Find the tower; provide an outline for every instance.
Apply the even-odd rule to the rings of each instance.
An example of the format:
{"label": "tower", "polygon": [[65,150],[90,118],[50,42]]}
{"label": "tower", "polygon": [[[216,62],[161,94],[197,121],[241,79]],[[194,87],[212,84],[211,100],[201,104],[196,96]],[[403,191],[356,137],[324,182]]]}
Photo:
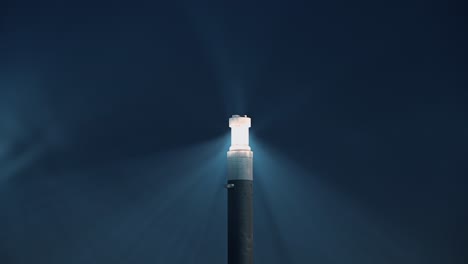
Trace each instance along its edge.
{"label": "tower", "polygon": [[231,145],[227,154],[228,168],[227,179],[228,181],[226,187],[228,191],[228,264],[253,264],[253,153],[249,145],[249,129],[251,125],[251,119],[246,116],[233,115],[229,120],[229,125],[231,128]]}

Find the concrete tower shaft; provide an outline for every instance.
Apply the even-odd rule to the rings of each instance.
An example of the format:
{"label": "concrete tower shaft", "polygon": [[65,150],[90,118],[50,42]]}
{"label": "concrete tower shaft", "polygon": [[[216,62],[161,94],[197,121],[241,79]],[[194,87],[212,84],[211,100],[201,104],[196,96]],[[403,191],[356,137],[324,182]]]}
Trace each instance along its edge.
{"label": "concrete tower shaft", "polygon": [[251,125],[251,120],[246,116],[233,115],[229,120],[229,125],[231,128],[231,144],[230,149],[227,154],[228,164],[228,172],[227,176],[228,182],[227,186],[228,190],[228,264],[253,264],[253,153],[249,145],[249,128]]}

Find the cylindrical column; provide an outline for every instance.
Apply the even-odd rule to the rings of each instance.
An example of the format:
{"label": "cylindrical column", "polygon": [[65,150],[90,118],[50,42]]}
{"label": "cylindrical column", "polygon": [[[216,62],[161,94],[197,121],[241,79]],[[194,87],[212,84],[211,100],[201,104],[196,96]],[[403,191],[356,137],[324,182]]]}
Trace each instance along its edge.
{"label": "cylindrical column", "polygon": [[228,264],[253,264],[253,153],[250,149],[249,145],[248,130],[251,124],[250,117],[234,115],[229,120],[229,124],[231,128],[231,147],[227,154],[228,164],[228,183],[226,186],[228,190]]}

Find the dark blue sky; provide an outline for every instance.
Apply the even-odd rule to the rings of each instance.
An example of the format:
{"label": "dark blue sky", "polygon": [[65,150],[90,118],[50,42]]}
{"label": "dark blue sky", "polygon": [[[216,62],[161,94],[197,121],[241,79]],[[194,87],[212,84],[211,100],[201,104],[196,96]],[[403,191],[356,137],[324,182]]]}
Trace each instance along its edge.
{"label": "dark blue sky", "polygon": [[458,1],[294,1],[17,1],[0,2],[0,263],[217,263],[225,259],[225,194],[222,188],[229,115],[246,113],[253,118],[253,133],[258,143],[256,206],[256,263],[467,263],[468,226],[467,190],[468,124],[468,33],[465,3]]}

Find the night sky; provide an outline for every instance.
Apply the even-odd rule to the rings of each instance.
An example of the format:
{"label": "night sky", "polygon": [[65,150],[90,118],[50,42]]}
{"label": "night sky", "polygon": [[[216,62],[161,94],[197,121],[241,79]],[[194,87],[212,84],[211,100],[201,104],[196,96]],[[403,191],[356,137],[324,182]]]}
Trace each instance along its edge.
{"label": "night sky", "polygon": [[228,118],[234,113],[252,116],[252,149],[254,153],[255,263],[457,264],[468,263],[468,20],[463,1],[278,1],[26,1],[0,0],[0,264],[162,263],[226,263],[226,154],[229,144]]}

